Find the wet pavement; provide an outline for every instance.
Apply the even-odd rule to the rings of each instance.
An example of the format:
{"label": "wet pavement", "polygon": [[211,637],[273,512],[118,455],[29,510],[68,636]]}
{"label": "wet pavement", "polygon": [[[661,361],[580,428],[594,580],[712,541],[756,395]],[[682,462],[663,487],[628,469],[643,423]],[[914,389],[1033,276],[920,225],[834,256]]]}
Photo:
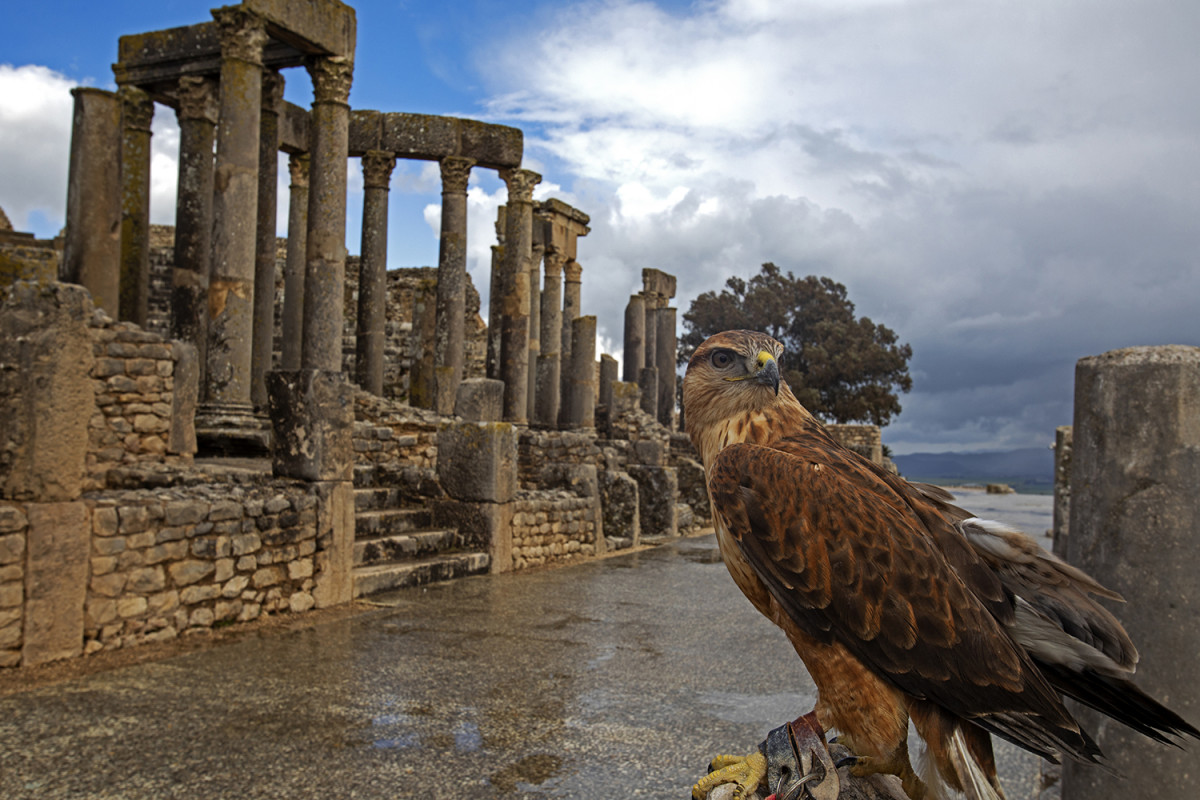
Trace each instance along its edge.
{"label": "wet pavement", "polygon": [[[254,638],[0,698],[0,798],[478,798],[512,796],[580,798],[684,798],[714,752],[748,752],[770,729],[812,708],[814,688],[782,634],[752,609],[727,576],[711,535],[553,570],[471,578],[374,597],[389,606],[334,622]],[[1037,759],[1005,746],[1000,754],[1006,789],[1013,800],[1033,797]]]}

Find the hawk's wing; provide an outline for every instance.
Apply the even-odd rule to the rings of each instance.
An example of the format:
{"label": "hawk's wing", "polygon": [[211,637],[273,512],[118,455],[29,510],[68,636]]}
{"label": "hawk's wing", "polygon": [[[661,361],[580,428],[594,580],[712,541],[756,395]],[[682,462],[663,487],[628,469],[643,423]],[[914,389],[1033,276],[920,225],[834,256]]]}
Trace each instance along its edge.
{"label": "hawk's wing", "polygon": [[822,641],[837,640],[865,664],[906,693],[930,702],[1053,760],[1062,749],[1090,759],[1097,749],[1071,718],[1052,689],[996,618],[1012,614],[1012,605],[995,576],[949,524],[939,531],[935,517],[919,513],[880,477],[817,439],[809,445],[793,438],[786,443],[789,452],[750,444],[734,444],[720,452],[710,471],[709,486],[715,511],[775,600],[802,631]]}

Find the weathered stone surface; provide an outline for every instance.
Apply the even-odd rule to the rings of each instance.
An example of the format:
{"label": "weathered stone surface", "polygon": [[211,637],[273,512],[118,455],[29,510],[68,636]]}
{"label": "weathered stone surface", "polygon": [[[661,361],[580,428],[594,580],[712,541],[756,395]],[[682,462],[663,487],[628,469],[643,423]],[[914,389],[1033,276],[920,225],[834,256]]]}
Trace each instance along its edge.
{"label": "weathered stone surface", "polygon": [[639,465],[630,465],[627,470],[638,484],[639,490],[639,518],[643,537],[678,536],[675,501],[678,491],[678,486],[676,470],[670,467],[655,467]]}
{"label": "weathered stone surface", "polygon": [[0,370],[0,497],[46,502],[68,501],[78,497],[82,489],[89,422],[95,410],[95,393],[88,375],[94,359],[86,324],[94,309],[84,288],[57,282],[44,287],[22,281],[13,285],[0,307],[0,362],[16,368]]}
{"label": "weathered stone surface", "polygon": [[307,369],[291,372],[273,372],[268,374],[268,386],[273,430],[272,447],[273,470],[276,475],[315,481],[350,480],[353,474],[353,451],[352,436],[354,416],[351,387],[342,373]]}
{"label": "weathered stone surface", "polygon": [[711,508],[707,490],[707,482],[702,464],[694,459],[680,457],[675,459],[679,496],[680,500],[690,506],[697,524],[706,525],[711,523]]}
{"label": "weathered stone surface", "polygon": [[438,432],[438,477],[446,492],[456,500],[502,503],[512,500],[517,487],[517,430],[512,424],[504,422],[486,423],[443,423]]}
{"label": "weathered stone surface", "polygon": [[1069,522],[1071,491],[1070,481],[1073,458],[1073,430],[1071,426],[1059,426],[1056,430],[1056,437],[1054,449],[1054,501],[1052,530],[1053,552],[1062,559],[1067,559],[1069,535]]}
{"label": "weathered stone surface", "polygon": [[598,479],[604,532],[607,538],[627,539],[631,545],[637,546],[640,542],[639,501],[638,484],[628,473],[612,470],[599,472]]}
{"label": "weathered stone surface", "polygon": [[197,449],[195,425],[195,416],[199,387],[199,358],[196,346],[176,339],[172,344],[172,353],[174,361],[172,401],[169,425],[168,452],[180,454],[194,454]]}
{"label": "weathered stone surface", "polygon": [[66,503],[38,503],[28,505],[28,556],[25,580],[25,612],[22,663],[28,666],[80,655],[83,643],[84,611],[88,573],[88,510],[82,502]]}
{"label": "weathered stone surface", "polygon": [[[1196,476],[1200,474],[1200,348],[1180,346],[1127,348],[1079,360],[1076,373],[1068,560],[1129,601],[1116,611],[1141,652],[1136,683],[1150,695],[1163,700],[1190,723],[1200,721],[1200,685],[1196,682],[1195,657],[1200,651],[1200,595],[1195,590],[1200,564],[1200,498],[1196,491]],[[1087,709],[1078,707],[1075,713],[1105,754],[1107,764],[1128,778],[1117,782],[1109,774],[1069,762],[1063,765],[1062,799],[1115,800],[1129,796],[1129,786],[1152,787],[1157,800],[1183,800],[1195,797],[1196,753],[1162,746]]]}
{"label": "weathered stone surface", "polygon": [[473,378],[462,381],[458,387],[454,413],[469,422],[495,422],[501,419],[503,408],[503,381],[484,378]]}
{"label": "weathered stone surface", "polygon": [[353,484],[348,481],[318,483],[313,489],[318,497],[317,512],[317,539],[319,548],[314,556],[315,578],[312,594],[316,606],[322,608],[349,602],[353,597],[353,579],[352,574],[355,526]]}
{"label": "weathered stone surface", "polygon": [[513,569],[513,528],[514,503],[469,502],[451,499],[442,499],[433,504],[433,522],[435,526],[457,528],[463,547],[474,550],[487,550],[491,573],[507,572]]}

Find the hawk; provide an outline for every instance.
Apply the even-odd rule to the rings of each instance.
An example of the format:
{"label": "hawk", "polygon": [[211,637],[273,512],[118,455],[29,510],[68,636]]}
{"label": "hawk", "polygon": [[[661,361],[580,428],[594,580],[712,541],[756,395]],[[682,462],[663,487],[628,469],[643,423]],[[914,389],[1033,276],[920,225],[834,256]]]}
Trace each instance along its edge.
{"label": "hawk", "polygon": [[[763,333],[727,330],[710,338],[693,352],[682,387],[686,431],[703,460],[720,551],[734,581],[758,611],[784,630],[817,687],[816,719],[854,753],[853,775],[896,774],[911,800],[940,795],[943,785],[974,798],[1002,798],[989,734],[997,735],[1053,762],[1066,756],[1095,763],[1102,753],[1064,706],[1062,696],[1070,696],[1155,739],[1169,743],[1168,735],[1200,736],[1197,729],[1138,689],[1130,680],[1138,660],[1137,650],[1117,619],[1092,598],[1122,599],[1081,571],[1053,556],[1017,529],[977,518],[950,503],[951,496],[937,487],[907,482],[839,444],[797,400],[778,371],[783,345]],[[765,758],[756,752],[744,758],[721,757],[727,765],[698,782],[692,792],[699,799],[719,783],[737,782],[737,795],[755,790],[765,771]],[[906,742],[910,720],[925,744],[927,768],[917,775]]]}

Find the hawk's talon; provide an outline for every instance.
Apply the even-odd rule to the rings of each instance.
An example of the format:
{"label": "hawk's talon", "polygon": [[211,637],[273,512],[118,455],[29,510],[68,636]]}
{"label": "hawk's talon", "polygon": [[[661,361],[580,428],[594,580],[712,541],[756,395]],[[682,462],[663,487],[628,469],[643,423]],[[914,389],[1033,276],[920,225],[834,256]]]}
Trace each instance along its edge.
{"label": "hawk's talon", "polygon": [[696,800],[704,800],[712,789],[718,785],[726,783],[737,783],[737,788],[734,793],[735,800],[745,797],[754,792],[766,776],[767,766],[766,759],[760,752],[756,751],[746,756],[719,755],[714,757],[710,763],[710,773],[696,783],[692,788],[692,797]]}

